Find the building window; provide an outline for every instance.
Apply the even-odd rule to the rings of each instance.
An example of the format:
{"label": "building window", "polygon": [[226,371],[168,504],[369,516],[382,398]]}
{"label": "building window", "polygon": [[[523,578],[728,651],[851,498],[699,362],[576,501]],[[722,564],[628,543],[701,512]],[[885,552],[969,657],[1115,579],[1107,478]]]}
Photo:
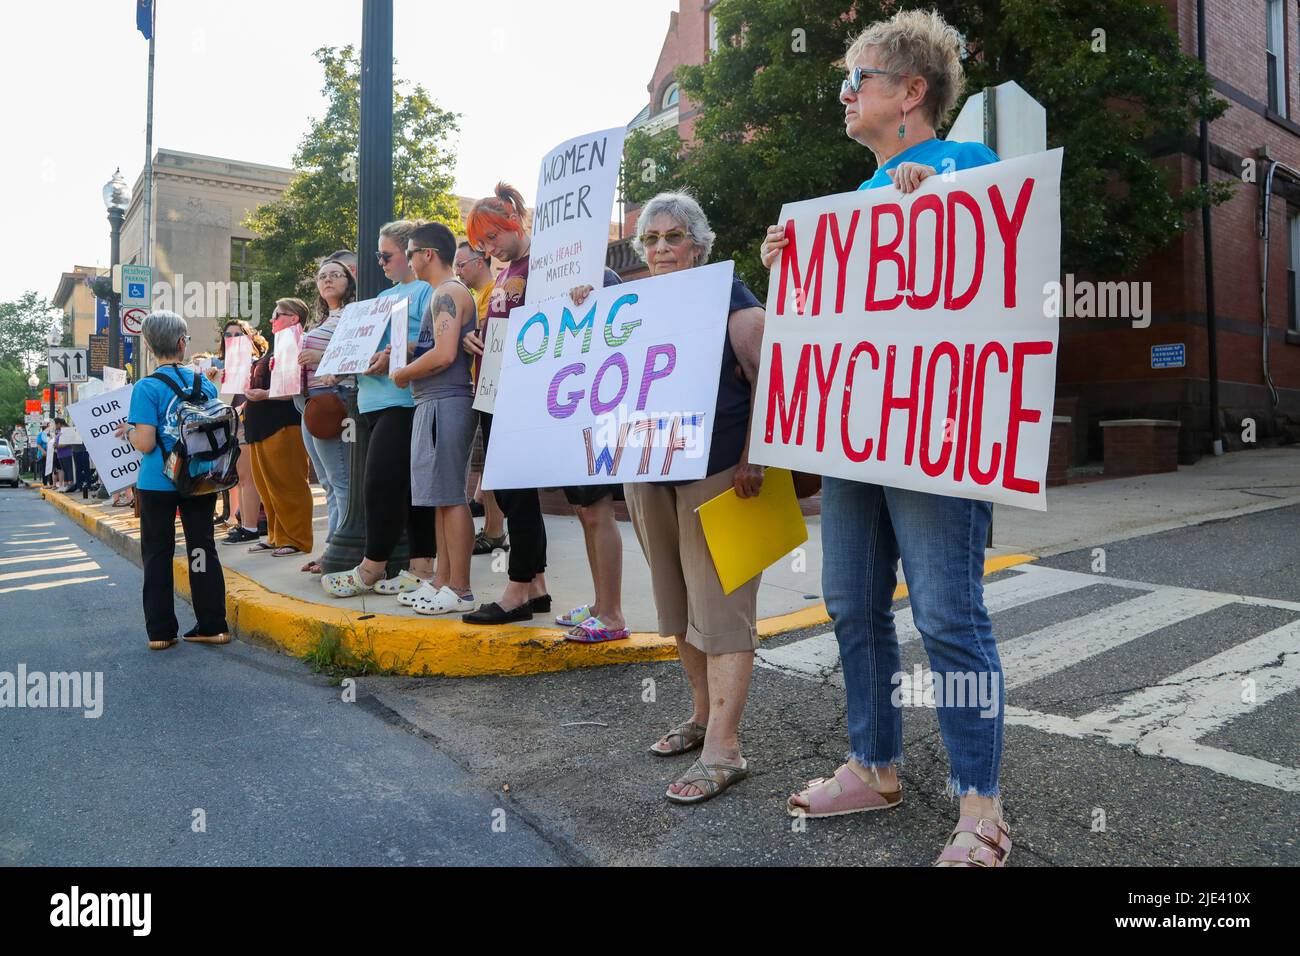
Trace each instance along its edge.
{"label": "building window", "polygon": [[709,51],[714,52],[718,51],[718,26],[716,17],[710,12],[707,15],[709,42]]}
{"label": "building window", "polygon": [[679,102],[679,88],[677,83],[673,81],[665,91],[661,100],[661,109],[668,109],[677,106]]}
{"label": "building window", "polygon": [[1288,235],[1288,329],[1300,332],[1300,317],[1297,306],[1300,301],[1300,211],[1288,207],[1287,213]]}
{"label": "building window", "polygon": [[1268,109],[1284,117],[1288,115],[1287,104],[1286,62],[1285,49],[1285,8],[1282,0],[1266,0],[1266,50],[1268,101]]}
{"label": "building window", "polygon": [[254,266],[254,258],[251,253],[249,247],[251,240],[242,238],[231,237],[231,260],[230,277],[232,282],[248,281]]}

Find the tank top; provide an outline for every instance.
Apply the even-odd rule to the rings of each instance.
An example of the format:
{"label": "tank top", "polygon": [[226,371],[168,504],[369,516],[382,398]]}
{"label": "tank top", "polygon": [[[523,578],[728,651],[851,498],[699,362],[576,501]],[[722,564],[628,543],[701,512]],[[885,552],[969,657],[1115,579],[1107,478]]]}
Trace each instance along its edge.
{"label": "tank top", "polygon": [[[452,363],[440,372],[412,380],[411,387],[415,403],[427,402],[434,399],[459,396],[472,397],[473,391],[469,357],[462,346],[464,337],[476,328],[478,319],[476,310],[472,308],[464,315],[458,315],[460,322],[458,340]],[[442,285],[453,283],[460,285],[469,294],[472,304],[474,295],[460,279],[451,278],[435,289],[423,314],[413,359],[417,359],[434,347],[434,310]]]}

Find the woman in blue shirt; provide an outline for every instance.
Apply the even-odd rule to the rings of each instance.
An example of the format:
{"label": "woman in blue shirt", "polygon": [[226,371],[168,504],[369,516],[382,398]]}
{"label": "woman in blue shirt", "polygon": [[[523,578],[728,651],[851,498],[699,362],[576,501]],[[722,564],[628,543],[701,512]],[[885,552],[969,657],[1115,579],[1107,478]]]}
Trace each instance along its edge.
{"label": "woman in blue shirt", "polygon": [[[213,522],[217,494],[182,498],[163,470],[165,457],[179,438],[174,412],[181,398],[164,382],[151,375],[134,384],[127,420],[115,431],[118,438],[126,438],[142,456],[136,488],[139,495],[144,614],[150,649],[161,650],[176,645],[179,626],[174,611],[173,562],[175,547],[175,517],[179,508],[184,533],[190,586],[197,624],[183,636],[188,642],[229,644],[225,607],[224,575],[215,549]],[[155,375],[171,379],[188,395],[194,387],[197,372],[184,363],[190,337],[185,320],[172,311],[155,311],[146,317],[140,335],[159,362]],[[217,397],[217,386],[201,377],[203,395],[209,399]]]}
{"label": "woman in blue shirt", "polygon": [[[321,576],[322,589],[333,597],[344,598],[368,591],[391,595],[414,591],[433,576],[433,562],[436,551],[436,508],[411,506],[410,451],[415,405],[410,386],[398,387],[389,375],[390,329],[385,331],[367,372],[358,376],[357,398],[359,410],[371,430],[362,480],[366,538],[363,560],[358,567]],[[407,341],[412,347],[419,337],[421,319],[433,293],[430,285],[416,277],[406,253],[408,239],[422,221],[399,220],[381,227],[376,254],[386,276],[394,285],[380,293],[379,298],[407,299]],[[411,567],[386,580],[385,568],[404,528],[407,534]]]}
{"label": "woman in blue shirt", "polygon": [[[995,701],[1005,700],[1000,660],[981,592],[985,542],[992,511],[990,503],[825,477],[822,500],[823,590],[839,644],[848,706],[849,758],[832,776],[813,781],[787,803],[791,815],[817,817],[891,808],[902,802],[896,767],[902,758],[902,715],[891,699],[902,669],[891,609],[899,558],[905,563],[912,613],[928,654],[936,685],[954,686],[947,678],[973,675],[996,689]],[[997,162],[997,156],[983,144],[939,141],[935,131],[954,106],[962,89],[961,38],[935,11],[908,10],[869,26],[851,45],[844,61],[849,74],[841,89],[846,135],[873,152],[878,169],[859,189],[882,189],[883,198],[912,192],[934,175]],[[1004,735],[1002,706],[990,714],[974,700],[936,708],[950,764],[948,794],[960,798],[959,821],[936,863],[943,866],[1002,866],[1012,846],[1002,817],[998,776]],[[769,227],[761,252],[763,264],[771,269],[788,241],[780,225]]]}

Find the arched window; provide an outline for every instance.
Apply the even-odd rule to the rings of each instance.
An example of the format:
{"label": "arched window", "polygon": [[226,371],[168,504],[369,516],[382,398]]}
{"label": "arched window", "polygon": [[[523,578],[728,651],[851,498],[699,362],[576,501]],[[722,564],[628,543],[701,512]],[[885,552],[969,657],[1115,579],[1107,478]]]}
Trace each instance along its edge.
{"label": "arched window", "polygon": [[661,109],[667,109],[678,105],[679,99],[679,88],[677,83],[673,81],[665,91],[661,100]]}

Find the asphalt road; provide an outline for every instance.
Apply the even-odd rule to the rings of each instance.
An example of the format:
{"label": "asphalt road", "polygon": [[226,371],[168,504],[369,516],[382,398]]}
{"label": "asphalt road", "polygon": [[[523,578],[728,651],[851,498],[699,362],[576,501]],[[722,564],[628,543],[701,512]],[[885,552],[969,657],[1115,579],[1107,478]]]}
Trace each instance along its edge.
{"label": "asphalt road", "polygon": [[[84,695],[81,708],[0,708],[0,865],[206,865],[555,864],[579,859],[571,849],[540,835],[508,800],[502,800],[449,756],[369,702],[345,703],[342,691],[297,662],[236,642],[221,648],[182,644],[161,653],[147,650],[140,607],[140,570],[66,519],[33,491],[0,489],[0,672],[85,672],[102,674],[102,715],[89,719]],[[178,599],[176,612],[183,630],[194,622],[191,609]]]}

